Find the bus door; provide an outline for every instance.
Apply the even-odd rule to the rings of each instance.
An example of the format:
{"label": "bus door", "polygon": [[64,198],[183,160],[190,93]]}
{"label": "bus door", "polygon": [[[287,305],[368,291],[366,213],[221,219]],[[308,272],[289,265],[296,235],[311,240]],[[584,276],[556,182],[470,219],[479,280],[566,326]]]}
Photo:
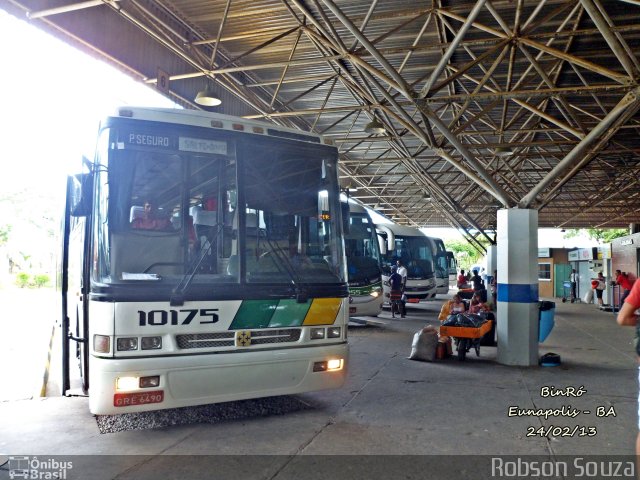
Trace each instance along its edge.
{"label": "bus door", "polygon": [[88,250],[85,243],[90,237],[87,231],[90,224],[88,220],[91,209],[91,196],[93,176],[89,173],[68,177],[64,214],[62,225],[62,250],[60,260],[58,282],[61,298],[62,381],[61,386],[61,395],[68,395],[71,388],[71,371],[70,362],[72,355],[78,363],[82,391],[86,393],[88,389],[88,364],[89,360],[88,343],[88,287],[87,274],[89,267],[90,256],[83,254]]}

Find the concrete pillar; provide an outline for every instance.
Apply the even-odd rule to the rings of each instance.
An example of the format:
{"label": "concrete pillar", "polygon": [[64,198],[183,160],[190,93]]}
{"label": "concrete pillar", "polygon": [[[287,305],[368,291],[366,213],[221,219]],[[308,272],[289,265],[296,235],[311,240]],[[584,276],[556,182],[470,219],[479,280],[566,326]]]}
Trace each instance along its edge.
{"label": "concrete pillar", "polygon": [[498,362],[507,365],[529,366],[538,364],[538,317],[539,313],[538,302],[538,284],[537,245],[538,213],[535,209],[501,209],[497,213],[497,252],[498,304],[497,308]]}
{"label": "concrete pillar", "polygon": [[497,269],[497,245],[489,245],[487,248],[487,273],[489,277],[493,277],[494,271],[498,270]]}

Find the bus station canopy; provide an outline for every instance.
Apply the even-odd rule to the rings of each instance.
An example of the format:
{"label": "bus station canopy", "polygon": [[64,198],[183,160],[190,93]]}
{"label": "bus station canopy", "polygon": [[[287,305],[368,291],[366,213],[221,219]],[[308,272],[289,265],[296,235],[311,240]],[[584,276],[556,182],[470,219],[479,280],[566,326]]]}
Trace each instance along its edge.
{"label": "bus station canopy", "polygon": [[640,0],[438,0],[419,2],[404,0],[95,0],[2,0],[1,8],[114,65],[187,108],[203,108],[194,102],[197,93],[208,86],[223,102],[207,110],[267,121],[321,134],[339,149],[341,160],[341,184],[354,197],[399,223],[430,227],[448,226],[479,232],[495,229],[496,211],[501,208],[537,208],[540,227],[573,228],[591,227],[604,228],[624,227],[640,221]]}

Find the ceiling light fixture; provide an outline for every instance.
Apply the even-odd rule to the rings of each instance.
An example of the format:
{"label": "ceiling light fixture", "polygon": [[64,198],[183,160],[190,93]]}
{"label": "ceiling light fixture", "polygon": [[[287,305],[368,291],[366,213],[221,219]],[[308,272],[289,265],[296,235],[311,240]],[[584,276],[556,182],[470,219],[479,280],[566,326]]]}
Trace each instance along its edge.
{"label": "ceiling light fixture", "polygon": [[204,90],[198,92],[194,100],[198,104],[204,106],[211,107],[219,106],[222,102],[220,98],[218,98],[216,92],[215,93],[212,86],[208,81]]}
{"label": "ceiling light fixture", "polygon": [[385,129],[383,124],[376,118],[374,117],[372,121],[367,124],[364,129],[365,132],[371,134],[381,134],[385,133]]}
{"label": "ceiling light fixture", "polygon": [[[228,16],[231,0],[227,0],[226,6],[224,12],[217,35],[212,54],[209,60],[209,72],[203,71],[205,75],[205,86],[204,90],[198,92],[194,100],[195,103],[202,106],[211,107],[219,106],[222,102],[222,101],[217,95],[213,88],[213,81],[216,75],[211,72],[214,68],[217,56],[217,51],[220,44],[225,22]],[[207,78],[208,74],[212,77]]]}
{"label": "ceiling light fixture", "polygon": [[502,157],[506,157],[510,156],[514,154],[514,152],[511,148],[501,147],[496,147],[494,150],[494,154],[497,156]]}

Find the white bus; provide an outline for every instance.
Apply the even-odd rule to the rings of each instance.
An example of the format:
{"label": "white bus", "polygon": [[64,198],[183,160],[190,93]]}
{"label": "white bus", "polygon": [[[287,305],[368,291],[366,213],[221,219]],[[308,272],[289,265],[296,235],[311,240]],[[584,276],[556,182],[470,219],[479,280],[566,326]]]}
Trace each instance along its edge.
{"label": "white bus", "polygon": [[321,143],[320,137],[264,123],[204,112],[126,107],[101,123],[94,161],[85,161],[85,173],[68,177],[59,283],[62,291],[63,393],[70,392],[70,356],[77,355],[82,388],[88,395],[92,414],[117,414],[212,403],[341,387],[345,379],[348,356],[347,334],[348,298],[337,168],[337,149]]}
{"label": "white bus", "polygon": [[349,312],[350,316],[377,316],[381,311],[383,300],[383,294],[380,261],[380,253],[376,228],[366,209],[361,205],[349,200],[350,225],[348,230],[345,234],[344,239],[347,262],[348,281],[350,296]]}
{"label": "white bus", "polygon": [[378,233],[381,238],[384,294],[385,302],[389,302],[390,290],[388,283],[391,266],[396,264],[399,259],[408,271],[407,280],[404,292],[408,303],[417,303],[421,300],[435,297],[436,291],[433,248],[430,240],[419,229],[393,224],[377,224]]}
{"label": "white bus", "polygon": [[432,246],[432,252],[434,256],[435,275],[436,285],[436,294],[447,294],[449,290],[449,272],[447,254],[444,243],[440,238],[432,237],[428,237]]}
{"label": "white bus", "polygon": [[449,287],[452,288],[457,286],[457,278],[458,272],[457,261],[454,252],[448,250],[446,253],[448,273],[449,275]]}

